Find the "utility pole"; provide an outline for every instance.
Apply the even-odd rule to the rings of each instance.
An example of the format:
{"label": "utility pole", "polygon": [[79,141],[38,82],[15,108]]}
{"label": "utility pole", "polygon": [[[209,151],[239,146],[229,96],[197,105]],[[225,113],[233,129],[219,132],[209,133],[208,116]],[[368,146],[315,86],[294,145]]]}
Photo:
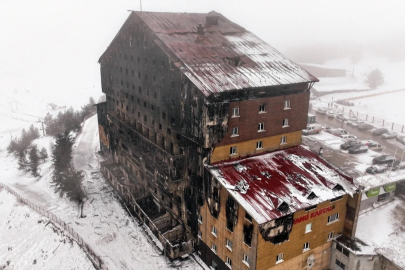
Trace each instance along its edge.
{"label": "utility pole", "polygon": [[40,119],[39,120],[38,122],[42,124],[42,128],[41,129],[43,133],[43,136],[45,136],[45,134],[44,121]]}

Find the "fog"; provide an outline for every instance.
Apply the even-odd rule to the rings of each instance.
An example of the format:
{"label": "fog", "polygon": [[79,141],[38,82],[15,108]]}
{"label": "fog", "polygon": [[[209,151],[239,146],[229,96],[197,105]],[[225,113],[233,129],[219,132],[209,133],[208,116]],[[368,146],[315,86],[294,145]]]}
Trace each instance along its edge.
{"label": "fog", "polygon": [[[129,14],[128,10],[140,10],[140,1],[0,1],[0,93],[15,91],[28,91],[37,93],[53,99],[57,102],[77,102],[78,98],[84,103],[90,95],[96,97],[101,93],[98,60]],[[183,0],[167,1],[143,0],[142,11],[191,12],[205,13],[215,10],[258,36],[296,62],[322,63],[328,60],[348,58],[355,62],[367,57],[383,57],[394,62],[405,60],[405,22],[404,18],[405,2],[401,1],[230,1],[197,1]]]}

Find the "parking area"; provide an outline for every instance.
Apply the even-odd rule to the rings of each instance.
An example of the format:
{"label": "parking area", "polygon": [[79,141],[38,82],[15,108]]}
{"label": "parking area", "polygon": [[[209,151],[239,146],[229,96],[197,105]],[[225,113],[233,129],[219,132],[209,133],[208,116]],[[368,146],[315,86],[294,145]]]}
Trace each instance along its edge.
{"label": "parking area", "polygon": [[[344,150],[339,147],[349,140],[353,140],[353,136],[345,136],[341,137],[338,133],[344,131],[334,132],[327,132],[325,128],[318,134],[302,136],[303,143],[309,147],[312,151],[319,152],[319,148],[323,148],[323,156],[327,159],[350,175],[355,178],[365,175],[370,175],[366,171],[369,167],[373,165],[373,158],[386,154],[395,156],[396,160],[401,161],[401,159],[405,161],[405,146],[394,139],[385,139],[380,136],[373,136],[371,132],[377,128],[366,130],[360,130],[353,126],[348,125],[347,122],[343,121],[323,115],[316,114],[317,123],[324,127],[329,127],[337,130],[342,129],[350,135],[356,136],[358,141],[364,144],[368,144],[371,140],[382,148],[375,147],[367,150],[366,152],[360,151],[354,154],[349,153],[348,148]],[[405,170],[398,168],[394,171],[387,166],[387,170],[380,170],[376,171],[376,175],[384,174],[392,176],[400,174],[405,174]],[[330,133],[336,133],[335,135]]]}

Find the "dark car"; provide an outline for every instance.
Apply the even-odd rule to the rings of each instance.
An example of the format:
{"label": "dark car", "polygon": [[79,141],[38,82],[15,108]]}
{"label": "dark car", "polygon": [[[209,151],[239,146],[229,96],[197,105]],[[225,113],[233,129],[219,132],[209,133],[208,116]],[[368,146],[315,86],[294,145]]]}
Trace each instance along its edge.
{"label": "dark car", "polygon": [[372,135],[376,136],[380,136],[385,133],[388,132],[388,129],[384,128],[379,128],[375,130],[372,132]]}
{"label": "dark car", "polygon": [[400,136],[400,135],[396,137],[396,140],[405,145],[405,136]]}
{"label": "dark car", "polygon": [[364,153],[368,151],[368,146],[364,145],[358,145],[354,146],[348,149],[349,153],[355,154],[360,153]]}
{"label": "dark car", "polygon": [[388,170],[387,166],[383,165],[373,165],[369,167],[366,170],[367,173],[373,174],[382,173]]}
{"label": "dark car", "polygon": [[393,171],[398,170],[405,169],[405,161],[402,161],[402,162],[398,160],[395,160],[394,162],[387,165],[388,169],[389,168],[393,167],[392,168]]}
{"label": "dark car", "polygon": [[376,157],[372,160],[373,164],[389,164],[393,162],[394,160],[395,162],[395,157],[391,155],[383,155]]}
{"label": "dark car", "polygon": [[364,124],[360,124],[356,127],[360,130],[369,130],[374,128],[374,126],[370,124],[366,123],[362,123]]}
{"label": "dark car", "polygon": [[356,141],[348,141],[340,145],[340,148],[343,150],[347,150],[352,147],[358,145],[360,145],[360,142]]}
{"label": "dark car", "polygon": [[387,132],[382,135],[382,138],[387,139],[392,139],[397,137],[398,136],[397,132],[391,131],[389,131]]}

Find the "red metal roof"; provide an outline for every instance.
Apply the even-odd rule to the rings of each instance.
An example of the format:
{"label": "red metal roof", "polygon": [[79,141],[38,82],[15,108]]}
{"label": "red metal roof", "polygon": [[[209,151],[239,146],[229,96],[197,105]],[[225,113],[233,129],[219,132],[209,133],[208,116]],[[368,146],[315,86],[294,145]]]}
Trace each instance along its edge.
{"label": "red metal roof", "polygon": [[[326,201],[348,193],[352,194],[355,189],[352,178],[339,172],[316,154],[302,145],[261,155],[232,161],[215,163],[211,165],[206,165],[211,174],[221,183],[238,202],[258,223],[262,224],[277,218]],[[276,209],[284,202],[289,206],[288,211],[280,211]],[[237,186],[249,186],[246,190]]]}
{"label": "red metal roof", "polygon": [[[206,96],[223,91],[290,84],[312,82],[317,82],[318,79],[290,60],[255,35],[229,20],[219,13],[213,12],[206,14],[192,13],[168,13],[146,12],[135,12],[156,34],[160,41],[158,45],[166,52],[170,51],[169,55],[180,69]],[[200,24],[205,25],[207,14],[219,16],[218,25],[204,26],[204,37],[197,34],[197,26]],[[241,62],[237,67],[224,62],[227,58],[240,57]]]}

